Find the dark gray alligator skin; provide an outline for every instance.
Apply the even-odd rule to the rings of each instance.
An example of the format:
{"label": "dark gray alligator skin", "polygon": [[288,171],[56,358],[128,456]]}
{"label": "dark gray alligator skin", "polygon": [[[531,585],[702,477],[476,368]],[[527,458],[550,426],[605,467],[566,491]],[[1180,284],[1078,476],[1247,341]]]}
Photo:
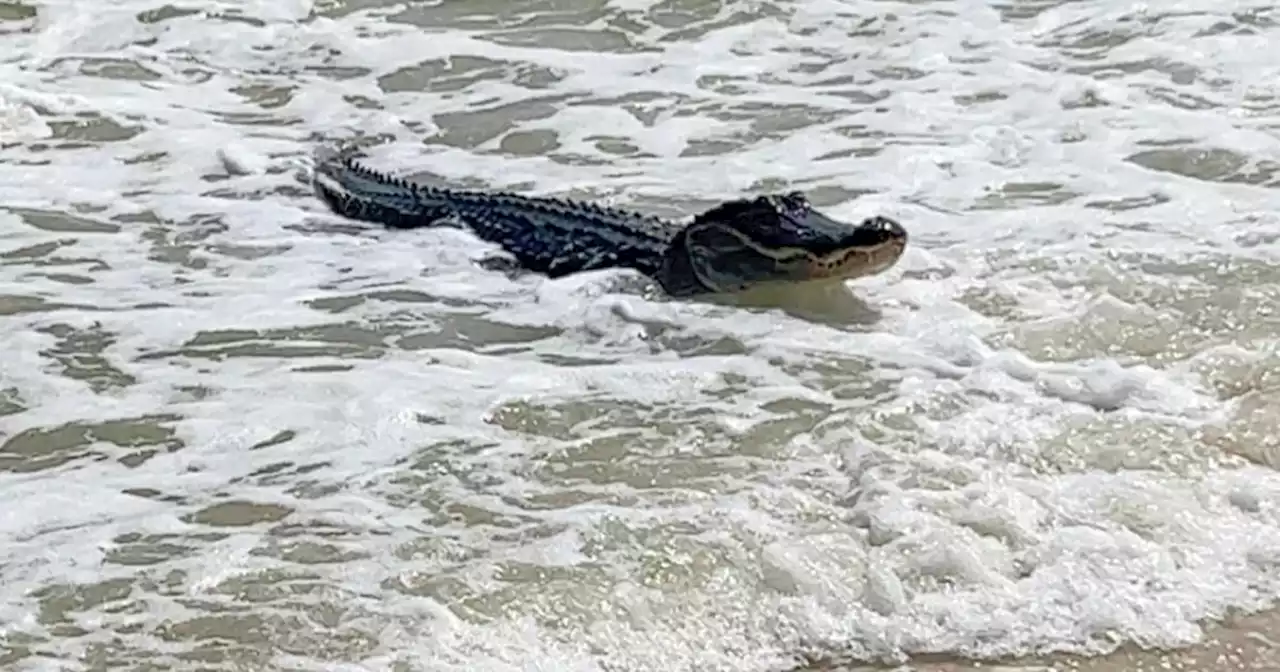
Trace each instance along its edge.
{"label": "dark gray alligator skin", "polygon": [[498,245],[512,255],[523,269],[553,277],[603,268],[631,268],[652,277],[659,272],[664,252],[680,227],[673,222],[633,212],[563,199],[524,196],[511,193],[456,190],[431,186],[377,172],[362,165],[351,153],[324,149],[316,154],[313,185],[317,193],[337,215],[398,228],[414,228],[460,224],[482,239]]}

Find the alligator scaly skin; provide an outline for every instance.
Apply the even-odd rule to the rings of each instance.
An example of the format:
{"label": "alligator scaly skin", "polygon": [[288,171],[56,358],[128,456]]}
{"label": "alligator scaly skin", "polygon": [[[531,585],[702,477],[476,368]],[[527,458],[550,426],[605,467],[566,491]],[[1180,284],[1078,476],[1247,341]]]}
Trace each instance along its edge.
{"label": "alligator scaly skin", "polygon": [[313,177],[314,189],[336,214],[352,219],[382,224],[394,228],[416,228],[446,225],[463,226],[482,239],[498,245],[514,257],[523,269],[553,277],[604,268],[630,268],[652,277],[660,271],[663,254],[679,227],[675,223],[653,216],[564,199],[526,196],[503,192],[482,192],[436,187],[374,171],[360,164],[351,153],[323,150],[316,155]]}

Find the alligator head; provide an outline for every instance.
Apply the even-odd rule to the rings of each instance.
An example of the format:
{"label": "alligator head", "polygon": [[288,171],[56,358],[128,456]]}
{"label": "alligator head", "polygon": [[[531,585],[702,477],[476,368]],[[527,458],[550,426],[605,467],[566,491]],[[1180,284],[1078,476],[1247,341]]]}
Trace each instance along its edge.
{"label": "alligator head", "polygon": [[791,192],[723,203],[700,214],[671,240],[657,279],[671,296],[737,292],[763,285],[845,280],[879,273],[893,266],[904,252],[908,237],[903,226],[884,216],[871,217],[854,226],[835,220],[814,209],[801,192]]}

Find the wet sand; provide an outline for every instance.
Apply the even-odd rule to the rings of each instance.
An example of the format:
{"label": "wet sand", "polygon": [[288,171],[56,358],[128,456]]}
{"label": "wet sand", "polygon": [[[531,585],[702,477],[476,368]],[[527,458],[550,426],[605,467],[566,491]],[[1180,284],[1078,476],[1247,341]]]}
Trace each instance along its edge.
{"label": "wet sand", "polygon": [[949,659],[921,658],[897,667],[878,666],[818,665],[806,668],[804,672],[883,672],[888,669],[897,672],[1183,672],[1254,671],[1280,672],[1280,609],[1244,616],[1237,616],[1215,624],[1206,624],[1205,638],[1197,645],[1175,650],[1142,650],[1135,647],[1125,647],[1109,655],[1096,657],[1058,656],[1036,659],[979,663]]}

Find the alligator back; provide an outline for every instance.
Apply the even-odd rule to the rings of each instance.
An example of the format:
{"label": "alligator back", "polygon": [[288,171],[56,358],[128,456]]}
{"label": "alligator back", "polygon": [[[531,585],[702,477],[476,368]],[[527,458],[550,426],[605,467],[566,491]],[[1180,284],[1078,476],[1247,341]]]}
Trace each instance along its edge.
{"label": "alligator back", "polygon": [[463,226],[482,239],[498,245],[511,254],[524,269],[553,277],[589,270],[618,267],[632,268],[651,276],[661,267],[662,258],[677,227],[663,219],[597,205],[553,198],[523,196],[511,193],[458,190],[436,187],[376,172],[360,164],[353,155],[323,150],[316,155],[312,185],[319,196],[337,215],[403,229],[446,225]]}

